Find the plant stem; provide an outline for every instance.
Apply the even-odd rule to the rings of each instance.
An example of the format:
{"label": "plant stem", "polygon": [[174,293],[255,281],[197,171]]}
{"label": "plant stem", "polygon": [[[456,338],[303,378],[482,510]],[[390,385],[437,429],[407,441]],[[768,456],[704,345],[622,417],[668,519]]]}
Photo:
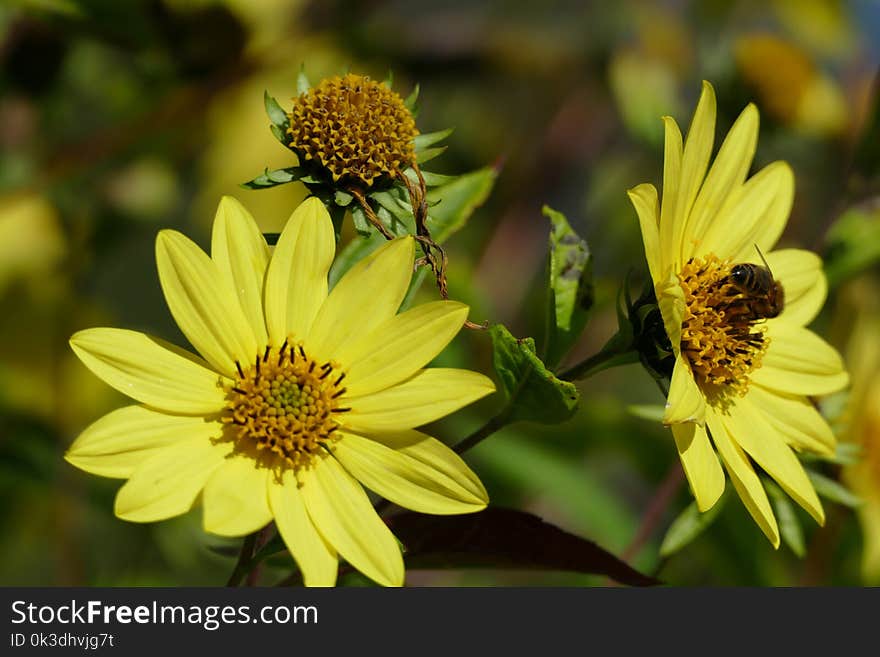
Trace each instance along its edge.
{"label": "plant stem", "polygon": [[631,363],[638,361],[638,354],[634,350],[620,351],[611,349],[607,350],[602,350],[556,375],[560,379],[568,381],[585,379],[605,369],[618,365]]}
{"label": "plant stem", "polygon": [[249,567],[260,531],[247,535],[243,541],[241,550],[235,567],[227,583],[227,587],[235,587],[239,586],[242,580],[249,571]]}
{"label": "plant stem", "polygon": [[489,420],[481,427],[476,430],[456,444],[453,449],[456,453],[460,454],[472,448],[478,444],[483,440],[500,429],[507,424],[512,408],[508,406]]}

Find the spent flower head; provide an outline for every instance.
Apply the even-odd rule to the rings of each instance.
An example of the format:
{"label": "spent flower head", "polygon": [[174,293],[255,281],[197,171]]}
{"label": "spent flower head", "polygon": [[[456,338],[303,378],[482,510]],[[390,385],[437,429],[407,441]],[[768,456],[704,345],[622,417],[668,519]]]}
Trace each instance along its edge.
{"label": "spent flower head", "polygon": [[827,286],[818,255],[798,249],[773,250],[788,220],[794,194],[794,177],[788,164],[774,161],[747,179],[757,144],[759,111],[750,103],[733,125],[710,168],[714,138],[716,105],[713,87],[705,82],[685,143],[675,121],[667,116],[662,199],[653,185],[643,183],[628,192],[638,215],[653,287],[671,353],[672,371],[663,423],[671,427],[679,455],[699,509],[704,512],[714,505],[726,487],[723,466],[746,508],[775,547],[780,543],[778,526],[757,468],[767,473],[821,525],[825,520],[821,503],[795,452],[834,453],[835,436],[810,399],[845,388],[849,379],[838,352],[806,327],[824,304]]}
{"label": "spent flower head", "polygon": [[324,204],[312,197],[296,208],[272,253],[252,217],[234,198],[223,198],[214,221],[210,257],[179,232],[161,231],[155,245],[160,282],[172,316],[200,356],[139,332],[110,328],[85,329],[71,337],[71,347],[86,366],[105,381],[141,403],[112,412],[86,429],[68,450],[66,460],[89,473],[126,479],[116,498],[115,515],[134,522],[152,522],[183,514],[202,496],[204,530],[224,536],[243,536],[274,522],[308,585],[334,585],[340,556],[377,583],[402,585],[405,570],[397,541],[375,511],[361,484],[396,504],[424,513],[453,514],[480,511],[488,502],[480,480],[451,449],[415,428],[436,420],[494,391],[492,381],[468,370],[424,367],[450,342],[465,322],[468,307],[450,300],[427,303],[397,314],[413,274],[414,240],[408,236],[392,240],[358,263],[328,292],[328,274],[335,252],[334,230]]}

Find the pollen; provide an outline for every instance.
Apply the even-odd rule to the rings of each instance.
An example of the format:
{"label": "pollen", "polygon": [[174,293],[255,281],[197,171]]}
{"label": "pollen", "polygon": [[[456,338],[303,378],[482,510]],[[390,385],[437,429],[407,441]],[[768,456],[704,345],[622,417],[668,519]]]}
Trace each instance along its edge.
{"label": "pollen", "polygon": [[345,392],[344,381],[345,375],[334,362],[321,363],[309,357],[302,346],[285,343],[279,348],[267,347],[247,368],[238,364],[239,376],[228,390],[227,405],[221,420],[231,427],[238,448],[241,452],[255,454],[268,463],[297,469],[308,465],[325,444],[337,439],[338,415],[351,409],[341,407],[340,398]]}
{"label": "pollen", "polygon": [[296,98],[289,116],[289,147],[296,152],[302,161],[316,163],[332,177],[333,181],[369,187],[378,179],[387,178],[415,163],[414,137],[418,134],[413,116],[399,95],[383,84],[364,76],[349,74],[343,77],[334,77],[323,80],[314,88]]}
{"label": "pollen", "polygon": [[682,325],[681,351],[688,359],[695,378],[705,392],[732,392],[741,396],[747,391],[750,373],[761,366],[761,361],[770,341],[764,332],[763,321],[750,319],[742,310],[744,303],[749,303],[740,290],[730,282],[729,277],[733,264],[711,255],[689,260],[678,275],[685,295],[686,308]]}

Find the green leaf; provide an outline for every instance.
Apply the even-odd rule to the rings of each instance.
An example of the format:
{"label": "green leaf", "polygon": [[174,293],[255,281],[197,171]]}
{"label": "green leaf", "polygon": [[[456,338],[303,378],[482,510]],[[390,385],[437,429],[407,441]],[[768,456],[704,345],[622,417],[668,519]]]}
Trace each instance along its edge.
{"label": "green leaf", "polygon": [[[434,173],[422,170],[421,173],[427,187],[435,187],[447,184],[455,180],[455,176]],[[412,168],[410,168],[403,172],[414,182],[418,183],[418,177]]]}
{"label": "green leaf", "polygon": [[668,558],[683,548],[695,539],[707,528],[712,524],[722,509],[727,497],[725,493],[708,512],[701,513],[698,509],[695,502],[691,503],[670,525],[662,541],[659,553],[661,557]]}
{"label": "green leaf", "polygon": [[426,163],[442,154],[447,148],[445,145],[440,147],[428,148],[416,153],[416,161],[420,164]]}
{"label": "green leaf", "polygon": [[419,95],[420,87],[417,83],[414,88],[404,102],[405,106],[409,109],[411,113],[416,114],[418,109],[417,104],[418,99]]}
{"label": "green leaf", "polygon": [[842,484],[821,474],[806,468],[806,472],[818,495],[824,498],[851,508],[856,508],[862,504],[862,499],[853,493]]}
{"label": "green leaf", "polygon": [[592,257],[587,243],[574,232],[563,214],[544,205],[543,213],[551,222],[548,269],[549,285],[548,314],[545,359],[550,366],[555,366],[579,337],[586,323],[594,301],[594,288],[592,278]]}
{"label": "green leaf", "polygon": [[880,206],[875,202],[872,207],[870,203],[860,207],[851,208],[838,218],[828,233],[827,240],[829,246],[825,256],[825,270],[829,283],[833,287],[865,270],[880,261]]}
{"label": "green leaf", "polygon": [[268,91],[264,91],[264,103],[266,112],[272,124],[283,130],[286,130],[288,126],[288,118],[286,113],[278,103],[275,98],[270,95]]}
{"label": "green leaf", "polygon": [[388,525],[403,545],[407,569],[431,568],[506,568],[568,571],[606,576],[622,584],[634,586],[652,586],[660,582],[635,570],[627,564],[592,541],[567,532],[530,513],[511,509],[491,507],[479,513],[454,516],[433,516],[406,511],[389,518]]}
{"label": "green leaf", "polygon": [[544,365],[536,354],[533,338],[517,339],[501,324],[496,324],[489,329],[493,344],[493,364],[508,402],[507,412],[509,421],[530,421],[549,424],[560,423],[570,418],[578,407],[579,393],[574,384],[558,379]]}
{"label": "green leaf", "polygon": [[419,134],[414,139],[414,145],[417,153],[447,138],[454,131],[453,127],[448,129],[429,133]]}
{"label": "green leaf", "polygon": [[780,487],[772,481],[766,478],[762,478],[766,489],[769,494],[777,519],[781,537],[784,543],[799,557],[803,557],[806,551],[803,530],[794,507],[790,499]]}
{"label": "green leaf", "polygon": [[267,169],[264,173],[250,181],[241,184],[240,186],[249,189],[259,189],[271,187],[296,181],[312,182],[312,180],[304,169],[300,167],[290,167],[283,169],[279,169],[271,171]]}
{"label": "green leaf", "polygon": [[301,65],[301,68],[297,78],[296,84],[297,94],[300,95],[308,93],[311,88],[310,83],[305,73],[304,65]]}
{"label": "green leaf", "polygon": [[337,190],[334,195],[334,201],[337,206],[342,207],[346,207],[352,202],[354,197],[350,194],[341,190]]}

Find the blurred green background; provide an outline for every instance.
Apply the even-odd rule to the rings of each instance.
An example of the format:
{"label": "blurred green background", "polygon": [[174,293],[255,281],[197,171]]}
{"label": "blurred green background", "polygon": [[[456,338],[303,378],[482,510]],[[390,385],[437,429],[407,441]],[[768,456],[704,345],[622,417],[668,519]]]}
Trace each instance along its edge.
{"label": "blurred green background", "polygon": [[[662,171],[662,115],[671,114],[686,128],[703,78],[714,83],[719,101],[718,138],[750,100],[762,111],[756,167],[777,159],[789,160],[797,176],[796,202],[782,245],[814,248],[828,258],[833,291],[814,328],[843,350],[877,276],[880,238],[880,134],[876,109],[880,44],[880,4],[874,0],[806,0],[554,2],[210,0],[36,0],[4,3],[0,11],[0,489],[0,585],[212,585],[225,583],[234,561],[221,552],[232,543],[202,533],[199,512],[155,525],[126,524],[112,516],[113,496],[121,482],[86,475],[63,462],[62,453],[84,426],[126,401],[82,367],[67,347],[68,336],[84,327],[107,325],[141,330],[184,345],[160,294],[153,253],[156,231],[174,226],[205,246],[219,195],[237,195],[266,231],[277,231],[305,192],[298,184],[251,192],[237,187],[263,170],[293,165],[293,156],[271,137],[263,108],[264,89],[288,106],[301,65],[313,81],[348,70],[381,79],[390,71],[402,96],[421,84],[420,131],[456,128],[431,170],[456,174],[493,164],[500,173],[490,198],[449,243],[451,296],[472,304],[472,321],[504,322],[515,335],[542,337],[548,221],[540,214],[544,203],[564,212],[593,250],[598,302],[588,327],[566,362],[594,353],[616,329],[614,299],[627,271],[637,287],[647,278],[638,225],[624,191],[642,181],[658,182]],[[677,458],[671,436],[657,422],[636,417],[629,407],[663,402],[653,382],[636,364],[599,374],[581,385],[583,407],[570,422],[554,427],[523,424],[508,427],[467,454],[496,504],[525,509],[626,557],[646,572],[655,571],[664,530],[692,499],[681,484],[657,511],[648,538],[633,549],[638,527]],[[826,501],[827,525],[821,530],[804,515],[806,557],[771,547],[738,501],[731,501],[708,530],[661,566],[660,578],[676,585],[856,585],[867,583],[861,566],[866,538],[856,511]],[[605,580],[565,573],[483,570],[407,572],[411,585],[603,585]],[[491,344],[485,332],[465,331],[444,354],[441,361],[491,373]],[[452,444],[483,422],[502,402],[496,395],[430,428],[438,437]],[[880,421],[854,433],[850,419],[866,410],[843,399],[828,405],[845,440],[880,440]],[[279,557],[263,575],[264,584],[281,579],[286,561]],[[880,464],[860,480],[880,490]],[[423,298],[434,298],[435,288],[424,285]]]}

